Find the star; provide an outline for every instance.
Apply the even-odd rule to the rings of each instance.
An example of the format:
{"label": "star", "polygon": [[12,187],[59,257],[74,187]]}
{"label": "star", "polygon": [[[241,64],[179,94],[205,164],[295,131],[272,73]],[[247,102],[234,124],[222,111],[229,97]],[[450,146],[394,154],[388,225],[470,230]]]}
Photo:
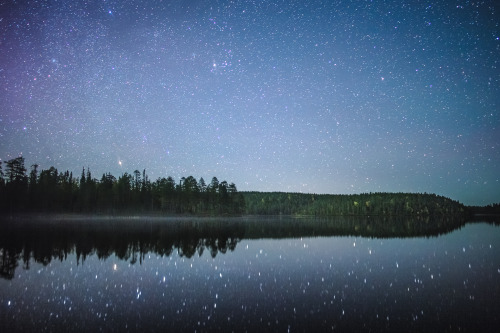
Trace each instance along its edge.
{"label": "star", "polygon": [[[498,102],[500,69],[497,64],[498,32],[491,20],[497,15],[493,7],[478,11],[474,2],[451,8],[435,0],[423,5],[390,7],[387,1],[365,3],[312,1],[284,3],[277,8],[263,2],[245,1],[225,4],[210,0],[186,6],[166,6],[161,2],[142,7],[128,1],[117,7],[106,4],[94,11],[79,1],[70,7],[54,2],[48,12],[41,6],[26,10],[13,3],[1,20],[0,109],[0,158],[6,160],[23,152],[27,165],[50,161],[60,169],[78,174],[83,167],[90,167],[95,174],[110,173],[118,177],[124,172],[147,169],[154,177],[218,177],[235,183],[242,190],[328,193],[397,192],[432,192],[473,205],[483,205],[500,201],[499,107]],[[459,34],[466,26],[473,30],[468,34]],[[470,18],[465,12],[477,13]]]}

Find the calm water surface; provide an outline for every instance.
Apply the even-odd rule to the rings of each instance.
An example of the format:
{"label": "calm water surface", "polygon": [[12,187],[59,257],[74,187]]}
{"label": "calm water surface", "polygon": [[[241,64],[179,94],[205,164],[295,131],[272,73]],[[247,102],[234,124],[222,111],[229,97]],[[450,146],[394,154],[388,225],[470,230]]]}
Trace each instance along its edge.
{"label": "calm water surface", "polygon": [[[4,278],[0,278],[0,331],[162,331],[264,331],[287,332],[318,331],[450,331],[498,332],[500,320],[500,228],[492,224],[473,223],[440,236],[408,238],[372,238],[357,236],[334,236],[249,239],[245,230],[220,238],[195,238],[196,245],[173,243],[159,251],[157,246],[141,250],[147,243],[139,240],[121,251],[111,245],[106,252],[89,238],[87,246],[80,240],[62,251],[60,244],[49,250],[43,249],[40,244],[24,244],[16,267],[6,267],[5,262],[14,252],[3,247],[2,256]],[[40,251],[49,251],[44,262]]]}

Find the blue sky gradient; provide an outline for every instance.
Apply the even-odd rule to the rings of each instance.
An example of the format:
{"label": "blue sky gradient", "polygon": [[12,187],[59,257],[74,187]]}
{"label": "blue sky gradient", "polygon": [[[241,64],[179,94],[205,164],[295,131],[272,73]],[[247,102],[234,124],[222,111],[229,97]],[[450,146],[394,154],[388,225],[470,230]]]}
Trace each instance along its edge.
{"label": "blue sky gradient", "polygon": [[239,190],[281,191],[349,194],[367,192],[434,192],[473,206],[500,202],[499,104],[500,94],[500,8],[496,2],[440,1],[419,2],[379,1],[60,1],[1,2],[0,9],[0,156],[4,161],[23,154],[28,166],[37,162],[43,170],[52,166],[78,174],[88,166],[97,179],[106,171],[116,175],[146,168],[149,178],[195,176],[209,181],[213,176],[235,183]]}

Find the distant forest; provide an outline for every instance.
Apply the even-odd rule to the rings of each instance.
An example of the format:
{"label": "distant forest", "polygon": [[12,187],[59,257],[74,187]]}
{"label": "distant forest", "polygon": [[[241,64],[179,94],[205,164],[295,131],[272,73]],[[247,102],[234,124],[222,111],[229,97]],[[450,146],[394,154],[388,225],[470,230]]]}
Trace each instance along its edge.
{"label": "distant forest", "polygon": [[109,173],[103,174],[100,181],[93,177],[90,170],[83,168],[80,177],[74,177],[70,171],[60,172],[52,166],[47,170],[38,170],[38,165],[32,165],[28,175],[23,156],[5,162],[5,173],[0,162],[0,212],[9,214],[18,213],[77,213],[121,215],[126,214],[186,214],[209,215],[241,215],[245,209],[243,196],[238,192],[235,184],[213,178],[208,185],[202,177],[197,181],[193,176],[182,177],[177,184],[172,177],[161,178],[151,182],[145,171],[135,170],[132,174],[124,173],[118,179]]}
{"label": "distant forest", "polygon": [[460,203],[445,197],[433,194],[405,193],[371,193],[347,195],[313,194],[273,192],[269,193],[257,192],[242,192],[245,199],[247,214],[264,215],[302,215],[307,216],[311,215],[320,216],[464,216],[470,213],[469,209]]}
{"label": "distant forest", "polygon": [[37,165],[32,165],[28,174],[23,157],[18,157],[5,162],[5,170],[0,160],[0,214],[37,213],[74,213],[119,215],[136,214],[154,215],[183,214],[216,216],[245,214],[252,215],[333,216],[469,216],[473,214],[498,214],[500,208],[498,204],[482,207],[467,207],[460,203],[445,197],[433,194],[405,193],[371,193],[347,195],[312,194],[277,192],[238,192],[235,184],[219,180],[214,176],[208,185],[203,178],[196,180],[193,176],[183,177],[177,182],[171,177],[161,178],[151,182],[145,171],[136,170],[130,174],[126,172],[117,178],[109,173],[103,174],[100,180],[93,177],[90,170],[83,168],[80,177],[74,177],[70,171],[60,172],[54,167],[44,170],[39,170]]}

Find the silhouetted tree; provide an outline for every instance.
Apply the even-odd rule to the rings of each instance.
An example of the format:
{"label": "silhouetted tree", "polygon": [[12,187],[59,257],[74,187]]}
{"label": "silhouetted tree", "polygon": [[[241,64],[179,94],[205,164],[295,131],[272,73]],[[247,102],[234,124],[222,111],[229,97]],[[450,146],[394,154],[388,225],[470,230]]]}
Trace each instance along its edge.
{"label": "silhouetted tree", "polygon": [[205,191],[206,193],[207,187],[207,186],[204,179],[202,178],[204,177],[201,177],[198,183],[199,188],[200,192],[204,193]]}
{"label": "silhouetted tree", "polygon": [[4,175],[2,167],[2,162],[0,159],[0,210],[5,210],[5,207],[6,203],[4,199],[5,194],[5,184]]}
{"label": "silhouetted tree", "polygon": [[38,198],[39,193],[37,184],[38,182],[38,164],[32,164],[29,179],[29,204],[31,209],[36,209],[39,207]]}
{"label": "silhouetted tree", "polygon": [[113,209],[114,196],[113,195],[113,188],[116,182],[116,178],[108,172],[107,174],[103,174],[101,180],[98,185],[97,190],[97,201],[99,206],[99,210],[102,211],[111,212]]}
{"label": "silhouetted tree", "polygon": [[115,187],[114,188],[114,193],[115,203],[118,208],[124,210],[122,209],[130,208],[131,200],[131,190],[132,176],[126,172],[121,176],[119,177]]}
{"label": "silhouetted tree", "polygon": [[57,203],[58,191],[58,171],[55,167],[50,167],[50,169],[41,171],[39,181],[39,185],[40,195],[38,201],[40,204],[40,208],[45,211],[55,211],[58,207]]}
{"label": "silhouetted tree", "polygon": [[202,177],[199,182],[192,176],[182,177],[177,185],[173,177],[159,178],[154,182],[150,181],[145,168],[141,173],[136,169],[132,175],[125,173],[117,179],[109,173],[104,173],[99,181],[93,178],[89,167],[83,167],[80,178],[74,179],[70,171],[60,172],[54,167],[38,172],[38,164],[33,164],[28,178],[23,158],[19,157],[8,161],[5,176],[0,162],[0,199],[0,212],[34,211],[53,212],[122,213],[139,212],[186,213],[193,214],[237,214],[243,212],[244,202],[243,197],[238,195],[234,182],[228,185],[227,181],[219,182],[215,176],[208,187]]}
{"label": "silhouetted tree", "polygon": [[136,170],[133,172],[134,176],[134,190],[138,191],[140,190],[141,180],[141,174],[139,170]]}
{"label": "silhouetted tree", "polygon": [[24,157],[21,156],[10,160],[6,161],[6,174],[7,182],[5,188],[6,197],[4,198],[8,200],[8,207],[11,212],[17,211],[23,209],[27,196],[26,196],[28,188],[28,178],[26,174],[26,169],[24,165]]}

